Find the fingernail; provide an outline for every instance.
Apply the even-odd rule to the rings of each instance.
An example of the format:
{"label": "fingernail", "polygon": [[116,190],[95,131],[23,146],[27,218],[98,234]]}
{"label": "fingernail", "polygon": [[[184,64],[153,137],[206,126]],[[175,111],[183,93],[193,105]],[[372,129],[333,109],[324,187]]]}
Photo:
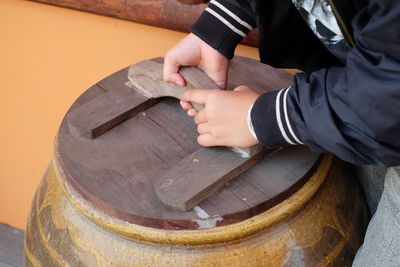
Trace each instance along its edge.
{"label": "fingernail", "polygon": [[187,110],[189,111],[187,112],[189,116],[193,117],[194,116],[196,115],[197,111],[194,109],[189,109],[191,110]]}

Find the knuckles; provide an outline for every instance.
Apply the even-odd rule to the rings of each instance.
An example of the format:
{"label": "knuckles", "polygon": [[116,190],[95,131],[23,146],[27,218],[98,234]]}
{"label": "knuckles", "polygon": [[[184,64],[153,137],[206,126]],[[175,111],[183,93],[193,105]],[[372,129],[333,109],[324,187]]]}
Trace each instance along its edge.
{"label": "knuckles", "polygon": [[207,90],[206,99],[207,104],[209,102],[213,102],[218,101],[218,100],[221,96],[222,90],[218,89],[209,89],[211,90]]}

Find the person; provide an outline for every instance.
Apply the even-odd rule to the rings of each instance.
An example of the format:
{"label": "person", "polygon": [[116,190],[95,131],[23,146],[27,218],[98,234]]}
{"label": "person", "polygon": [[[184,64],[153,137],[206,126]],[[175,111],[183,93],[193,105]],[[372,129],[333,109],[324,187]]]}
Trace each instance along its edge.
{"label": "person", "polygon": [[[268,0],[212,0],[196,22],[190,29],[191,33],[166,53],[164,67],[164,80],[184,85],[185,81],[178,71],[181,66],[198,66],[220,87],[214,90],[192,89],[182,95],[181,105],[195,121],[199,135],[197,141],[201,146],[227,146],[246,147],[259,143],[271,148],[292,145],[306,145],[312,150],[318,152],[331,152],[343,160],[361,166],[366,164],[371,166],[360,167],[361,179],[371,212],[375,214],[369,225],[363,245],[356,255],[354,266],[400,266],[400,168],[394,167],[387,169],[383,167],[400,165],[400,2],[393,0]],[[280,68],[295,68],[305,71],[294,75],[293,86],[260,95],[244,85],[230,91],[226,90],[228,67],[236,46],[256,26],[259,31],[259,50],[261,62]],[[204,104],[205,108],[198,112],[192,107],[191,102]],[[382,197],[377,205],[381,193]]]}

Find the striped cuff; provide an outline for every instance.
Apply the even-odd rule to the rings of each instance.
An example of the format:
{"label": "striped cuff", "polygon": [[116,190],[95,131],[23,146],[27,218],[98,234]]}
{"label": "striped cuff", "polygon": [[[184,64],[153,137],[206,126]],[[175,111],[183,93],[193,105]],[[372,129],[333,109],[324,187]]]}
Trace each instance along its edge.
{"label": "striped cuff", "polygon": [[255,26],[255,22],[250,16],[243,12],[240,8],[225,1],[219,0],[220,1],[212,0],[195,24],[190,27],[190,31],[229,59],[233,58],[234,51],[237,45]]}
{"label": "striped cuff", "polygon": [[249,131],[256,140],[257,140],[257,137],[255,133],[253,125],[251,119],[251,111],[253,107],[253,106],[252,104],[248,110],[247,119],[247,126]]}
{"label": "striped cuff", "polygon": [[263,94],[258,98],[253,107],[251,113],[251,120],[258,140],[267,147],[271,148],[289,145],[293,145],[304,144],[300,140],[298,133],[291,123],[287,103],[288,94],[292,87],[289,87],[281,90]]}

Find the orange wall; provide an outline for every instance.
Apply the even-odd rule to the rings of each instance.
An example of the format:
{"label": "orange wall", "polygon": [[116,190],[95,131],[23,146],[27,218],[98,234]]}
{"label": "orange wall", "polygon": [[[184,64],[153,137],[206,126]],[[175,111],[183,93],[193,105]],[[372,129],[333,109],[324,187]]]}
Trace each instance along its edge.
{"label": "orange wall", "polygon": [[[0,0],[0,123],[0,223],[6,223],[18,228],[24,229],[31,201],[37,185],[47,165],[52,158],[54,137],[61,119],[73,101],[88,87],[113,72],[140,60],[164,55],[166,51],[185,35],[184,34],[134,23],[26,1],[16,0]],[[246,46],[239,46],[237,54],[258,58],[257,50]]]}

